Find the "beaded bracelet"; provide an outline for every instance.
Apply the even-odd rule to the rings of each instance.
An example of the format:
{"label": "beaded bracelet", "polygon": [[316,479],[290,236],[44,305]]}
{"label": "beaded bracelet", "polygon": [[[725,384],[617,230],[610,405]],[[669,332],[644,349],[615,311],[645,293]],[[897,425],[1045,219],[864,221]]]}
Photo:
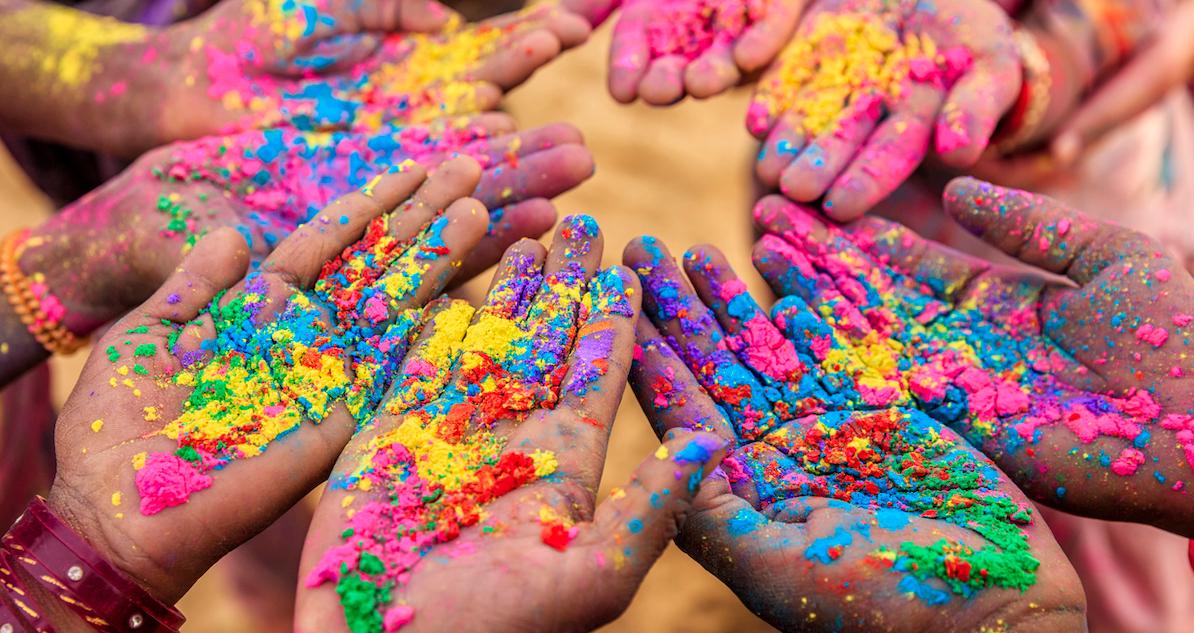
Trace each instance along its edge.
{"label": "beaded bracelet", "polygon": [[60,322],[49,317],[42,308],[41,300],[32,290],[28,279],[20,269],[18,261],[23,251],[29,235],[28,228],[9,234],[4,240],[0,250],[0,280],[5,294],[14,310],[33,337],[47,350],[52,354],[72,354],[85,344],[85,339],[76,336]]}
{"label": "beaded bracelet", "polygon": [[175,633],[185,620],[178,610],[152,597],[147,591],[108,562],[91,546],[53,513],[42,498],[36,497],[3,537],[3,551],[14,564],[22,566],[30,576],[39,582],[43,590],[60,600],[85,621],[100,631],[116,633]]}

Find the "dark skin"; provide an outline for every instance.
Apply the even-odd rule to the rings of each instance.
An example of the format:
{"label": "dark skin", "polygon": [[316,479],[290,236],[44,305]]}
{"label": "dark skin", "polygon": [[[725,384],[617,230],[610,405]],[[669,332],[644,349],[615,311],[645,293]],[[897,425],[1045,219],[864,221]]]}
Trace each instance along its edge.
{"label": "dark skin", "polygon": [[[1036,347],[1059,350],[1058,362],[1046,371],[1066,389],[1059,398],[1062,408],[1094,398],[1125,397],[1140,389],[1159,406],[1159,413],[1143,423],[1149,434],[1142,443],[1103,432],[1087,441],[1063,424],[1041,426],[1030,444],[1016,448],[1024,419],[1012,413],[998,418],[990,432],[971,426],[971,417],[962,417],[954,427],[978,445],[1034,500],[1080,515],[1150,524],[1189,537],[1192,505],[1185,501],[1184,484],[1192,471],[1184,450],[1183,428],[1164,421],[1171,415],[1180,422],[1194,408],[1194,386],[1188,372],[1188,323],[1184,318],[1194,304],[1194,279],[1150,237],[1093,219],[1048,198],[964,179],[953,182],[945,194],[946,212],[980,238],[1032,268],[995,265],[923,239],[899,225],[870,217],[839,229],[817,219],[815,215],[775,199],[765,200],[756,211],[760,224],[804,251],[813,269],[822,270],[828,253],[844,253],[858,278],[883,285],[894,269],[928,285],[926,292],[946,310],[974,310],[993,323],[1013,321]],[[793,287],[783,276],[782,240],[762,243],[760,256],[770,261],[763,271],[776,289]],[[879,305],[860,306],[869,314],[900,308],[919,291],[897,285]],[[1139,467],[1120,473],[1107,466],[1130,450],[1139,450]],[[1146,337],[1153,327],[1165,329],[1165,340]]]}
{"label": "dark skin", "polygon": [[[898,549],[905,543],[929,544],[943,538],[978,548],[988,544],[980,534],[945,520],[914,516],[898,530],[881,527],[874,508],[810,494],[799,487],[773,490],[757,477],[735,478],[713,476],[703,485],[676,543],[710,572],[726,583],[753,612],[781,630],[916,631],[929,629],[966,631],[1001,624],[1011,631],[1082,630],[1084,605],[1078,580],[1041,520],[1024,526],[1033,555],[1040,563],[1034,583],[1024,591],[990,587],[967,599],[931,605],[908,596],[898,574],[875,564],[868,553],[879,546]],[[780,429],[760,435],[760,427],[744,422],[741,402],[710,394],[738,392],[708,381],[706,352],[768,384],[765,371],[742,356],[716,353],[743,331],[743,313],[731,314],[721,292],[738,280],[721,254],[712,247],[699,247],[686,254],[684,273],[663,250],[640,241],[629,244],[624,260],[639,273],[645,286],[644,313],[636,332],[641,351],[631,372],[631,385],[658,434],[677,428],[710,431],[732,442],[731,458],[759,465],[760,472],[789,468],[810,456],[786,438],[802,437],[817,425],[817,416],[794,420],[776,419]],[[858,422],[891,412],[904,417],[907,423],[930,425],[954,451],[951,458],[987,464],[994,488],[1022,505],[1028,502],[1012,483],[958,436],[917,414],[844,407],[823,402],[811,405]],[[818,540],[859,525],[870,525],[864,546],[847,546],[828,564],[815,563],[809,554]],[[814,364],[806,374],[819,382],[828,380]],[[659,310],[662,296],[683,311]]]}
{"label": "dark skin", "polygon": [[[668,452],[645,459],[622,494],[597,505],[596,498],[608,441],[633,349],[633,316],[594,313],[579,332],[582,339],[608,327],[613,330],[612,352],[603,360],[608,368],[584,395],[563,389],[555,408],[537,408],[520,424],[502,418],[488,429],[505,440],[506,451],[553,451],[560,465],[557,475],[520,487],[487,505],[484,522],[461,529],[459,537],[428,552],[412,569],[410,579],[393,592],[393,601],[414,608],[414,620],[402,630],[433,631],[480,628],[496,631],[580,631],[593,629],[616,618],[627,606],[644,576],[682,524],[695,490],[681,482],[699,479],[721,459],[722,442],[706,434],[681,434],[667,442]],[[524,241],[512,247],[495,275],[494,284],[527,272],[513,263],[530,259],[548,275],[575,261],[591,276],[600,264],[602,238],[577,235],[570,239],[558,232],[549,251],[536,242]],[[346,507],[361,508],[364,501],[387,493],[328,488],[322,498],[304,548],[303,579],[331,547],[341,542]],[[347,631],[334,582],[312,588],[300,581],[296,619],[298,631]],[[386,411],[352,440],[334,469],[333,479],[352,471],[368,451],[370,440],[401,425],[404,416]],[[544,508],[573,522],[579,532],[563,553],[543,544],[540,514]],[[665,456],[680,452],[693,441],[711,447],[704,461],[679,462]],[[565,386],[581,361],[574,351],[583,343],[567,331],[549,333],[572,341]],[[623,268],[614,270],[634,292],[628,296],[637,315],[639,294],[632,274]],[[461,368],[455,365],[448,383],[464,380]],[[496,536],[482,532],[483,525],[500,526]],[[497,298],[492,295],[483,309],[497,310]],[[584,600],[563,600],[559,597],[584,593]],[[629,520],[640,520],[638,530],[628,529]],[[576,305],[560,305],[558,311],[566,313]],[[468,434],[485,431],[471,424]],[[662,495],[665,503],[651,502]]]}
{"label": "dark skin", "polygon": [[[173,451],[177,442],[155,433],[155,426],[178,416],[191,388],[173,383],[168,376],[180,368],[180,357],[216,335],[209,314],[191,322],[219,291],[231,288],[224,301],[236,298],[250,255],[243,240],[231,229],[220,229],[202,240],[155,295],[116,324],[98,344],[57,423],[58,469],[48,497],[50,506],[107,559],[165,603],[173,603],[221,556],[263,529],[322,481],[356,426],[351,416],[339,401],[320,425],[306,424],[260,456],[233,464],[218,473],[219,481],[184,504],[148,517],[138,510],[132,459],[140,452]],[[324,262],[358,239],[369,222],[382,213],[396,213],[390,231],[399,238],[414,237],[440,210],[451,220],[442,237],[451,254],[433,261],[420,286],[397,307],[417,308],[443,289],[464,254],[479,242],[488,220],[483,205],[464,196],[474,189],[481,173],[473,161],[458,158],[429,178],[418,168],[383,178],[368,196],[357,192],[341,199],[285,240],[261,265],[269,299],[258,318],[268,319],[285,309],[289,296],[310,291]],[[109,345],[125,345],[155,344],[155,356],[144,359],[149,375],[121,374],[102,350]],[[162,422],[145,421],[147,406],[156,407]],[[274,481],[267,490],[242,484],[248,481]],[[181,328],[177,347],[169,348],[166,337]],[[92,425],[97,418],[105,420],[97,432]],[[143,325],[147,333],[127,333]],[[123,386],[110,387],[110,377]],[[121,494],[115,507],[113,493]]]}
{"label": "dark skin", "polygon": [[[248,219],[256,210],[243,199],[252,189],[232,188],[204,180],[182,181],[160,177],[156,172],[169,166],[184,148],[167,147],[145,155],[116,178],[35,228],[20,264],[25,274],[44,273],[46,284],[66,308],[66,327],[81,336],[116,318],[150,296],[174,270],[188,246],[183,234],[166,230],[170,219],[159,207],[160,198],[173,196],[177,205],[191,210],[192,231],[200,234],[223,227],[245,227],[252,236],[254,260],[261,261],[272,247],[264,235],[267,230],[275,237],[285,236],[292,227],[281,221],[262,222]],[[492,235],[486,236],[466,261],[462,279],[478,273],[498,258],[504,248],[518,239],[543,233],[555,220],[554,210],[548,199],[574,186],[592,174],[592,161],[577,130],[561,124],[517,134],[509,116],[492,112],[472,119],[470,123],[494,138],[476,142],[459,150],[486,157],[489,167],[482,175],[473,195],[494,208],[505,207],[506,213]],[[45,357],[45,353],[12,313],[4,322],[10,350],[0,371],[0,382],[6,382]],[[450,157],[446,152],[419,157],[430,168]],[[396,164],[401,157],[390,156]]]}

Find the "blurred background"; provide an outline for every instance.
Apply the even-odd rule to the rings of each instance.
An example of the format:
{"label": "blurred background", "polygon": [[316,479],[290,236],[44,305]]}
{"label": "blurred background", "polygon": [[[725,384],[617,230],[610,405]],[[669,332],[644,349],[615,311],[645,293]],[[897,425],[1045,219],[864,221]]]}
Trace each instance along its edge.
{"label": "blurred background", "polygon": [[[750,267],[751,234],[748,211],[751,204],[749,168],[755,148],[743,124],[748,92],[740,91],[705,102],[690,102],[668,109],[618,105],[607,95],[605,80],[610,28],[599,30],[593,41],[547,67],[509,97],[508,108],[524,128],[563,120],[581,129],[598,164],[595,178],[556,200],[561,216],[581,211],[597,217],[605,233],[606,265],[620,262],[622,247],[633,237],[648,231],[664,240],[676,254],[702,241],[715,241],[755,291],[764,287]],[[732,631],[748,633],[773,630],[749,613],[727,589],[672,545],[650,573],[627,613],[602,630],[609,633],[639,631],[694,633]],[[288,629],[275,608],[271,587],[294,572],[285,568],[288,557],[278,556],[277,564],[271,566],[269,552],[258,552],[258,565],[248,567],[230,557],[215,566],[181,602],[189,633],[242,633]],[[659,445],[631,393],[627,392],[614,427],[600,499],[610,487],[626,482],[636,464]],[[0,232],[36,224],[51,212],[51,203],[27,180],[0,146]],[[69,359],[53,359],[53,393],[56,406],[63,404],[88,353],[86,349]],[[302,530],[283,531],[281,539],[301,549]],[[488,275],[478,278],[479,292],[488,284]]]}

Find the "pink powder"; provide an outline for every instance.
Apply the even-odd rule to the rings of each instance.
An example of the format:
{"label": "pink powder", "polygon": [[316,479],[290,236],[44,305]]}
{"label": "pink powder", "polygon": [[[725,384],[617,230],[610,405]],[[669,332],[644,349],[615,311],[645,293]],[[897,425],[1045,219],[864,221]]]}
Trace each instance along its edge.
{"label": "pink powder", "polygon": [[177,506],[187,502],[192,493],[208,488],[212,485],[212,478],[199,472],[188,462],[172,454],[164,453],[153,453],[148,456],[145,466],[136,472],[135,481],[141,501],[140,510],[143,515],[153,515],[169,507]]}
{"label": "pink powder", "polygon": [[386,633],[393,633],[414,620],[414,609],[406,605],[397,605],[387,610],[383,618],[383,626]]}
{"label": "pink powder", "polygon": [[1121,452],[1118,458],[1113,461],[1110,467],[1115,474],[1125,477],[1134,475],[1145,460],[1144,454],[1139,450],[1132,448],[1125,448]]}
{"label": "pink powder", "polygon": [[1154,278],[1161,282],[1166,282],[1170,280],[1171,276],[1171,272],[1166,269],[1162,269],[1154,272]]}
{"label": "pink powder", "polygon": [[1150,344],[1155,348],[1159,348],[1165,344],[1168,339],[1168,333],[1165,329],[1146,323],[1138,328],[1135,333],[1137,339],[1143,342]]}
{"label": "pink powder", "polygon": [[388,310],[384,296],[380,294],[374,294],[366,301],[364,311],[364,316],[370,321],[375,324],[383,322],[388,316]]}
{"label": "pink powder", "polygon": [[1190,324],[1194,320],[1194,316],[1189,315],[1185,314],[1177,314],[1172,317],[1172,322],[1175,326],[1180,327],[1184,327]]}

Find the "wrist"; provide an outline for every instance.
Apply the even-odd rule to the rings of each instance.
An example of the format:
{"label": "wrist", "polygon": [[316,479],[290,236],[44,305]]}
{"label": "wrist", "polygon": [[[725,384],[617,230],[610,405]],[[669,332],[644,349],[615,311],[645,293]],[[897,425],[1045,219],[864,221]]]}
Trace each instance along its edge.
{"label": "wrist", "polygon": [[32,284],[37,286],[45,309],[52,311],[68,331],[79,337],[85,337],[123,312],[119,306],[102,296],[103,283],[97,283],[96,277],[105,273],[105,266],[91,257],[99,245],[97,240],[89,244],[79,244],[77,228],[57,216],[30,231],[25,247],[16,262],[19,269]]}

